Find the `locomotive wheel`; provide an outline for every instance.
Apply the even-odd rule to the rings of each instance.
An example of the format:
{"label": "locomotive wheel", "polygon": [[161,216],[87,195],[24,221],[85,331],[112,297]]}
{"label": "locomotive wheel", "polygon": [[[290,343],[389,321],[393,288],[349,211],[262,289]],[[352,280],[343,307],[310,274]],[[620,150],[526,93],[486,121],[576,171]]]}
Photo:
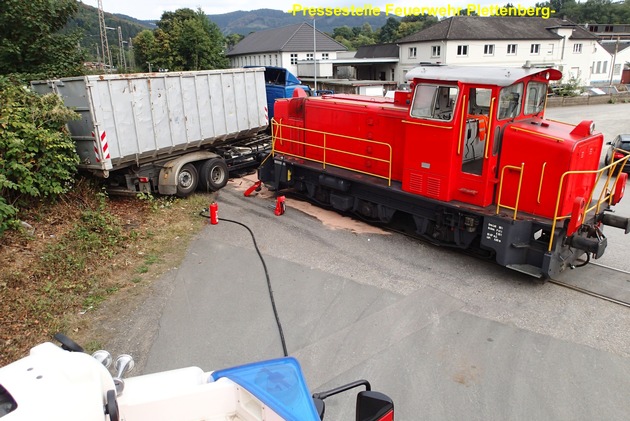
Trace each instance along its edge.
{"label": "locomotive wheel", "polygon": [[203,191],[216,191],[222,188],[227,184],[229,177],[228,167],[224,160],[220,158],[214,158],[204,162],[200,169],[200,186]]}
{"label": "locomotive wheel", "polygon": [[198,173],[196,168],[193,164],[189,163],[183,166],[179,172],[177,176],[177,191],[176,195],[179,197],[186,197],[193,193],[196,189],[199,181]]}

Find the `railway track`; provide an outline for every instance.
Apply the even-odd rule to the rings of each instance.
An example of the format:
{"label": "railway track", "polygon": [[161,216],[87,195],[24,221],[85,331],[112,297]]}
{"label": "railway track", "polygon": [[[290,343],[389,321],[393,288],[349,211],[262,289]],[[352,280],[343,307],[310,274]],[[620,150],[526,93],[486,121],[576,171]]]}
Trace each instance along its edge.
{"label": "railway track", "polygon": [[626,307],[630,308],[630,272],[598,263],[590,262],[586,266],[563,272],[554,279],[549,279],[548,282],[560,286],[607,301]]}

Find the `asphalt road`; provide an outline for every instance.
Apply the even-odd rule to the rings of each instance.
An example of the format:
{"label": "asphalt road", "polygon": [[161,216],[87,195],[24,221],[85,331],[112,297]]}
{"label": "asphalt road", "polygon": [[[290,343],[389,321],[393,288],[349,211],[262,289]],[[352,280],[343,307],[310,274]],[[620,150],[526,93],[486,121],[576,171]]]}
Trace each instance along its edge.
{"label": "asphalt road", "polygon": [[[218,196],[220,217],[240,221],[252,229],[267,265],[289,353],[299,359],[309,385],[316,392],[361,378],[369,379],[374,389],[390,395],[396,403],[396,420],[630,420],[630,310],[553,285],[536,283],[529,278],[496,265],[394,234],[359,234],[346,230],[333,230],[312,217],[289,207],[284,216],[273,215],[273,201],[259,197],[246,198],[230,183]],[[209,370],[282,355],[282,349],[271,307],[263,268],[246,229],[222,220],[218,225],[208,225],[192,243],[183,263],[154,284],[155,294],[127,320],[126,343],[136,355],[141,371],[146,373],[193,365]],[[548,117],[575,122],[587,117],[595,120],[608,139],[622,131],[630,132],[630,104],[549,109]],[[327,400],[327,420],[353,420],[353,401],[349,395]],[[618,265],[629,269],[628,237],[611,232],[607,256],[616,256]],[[629,198],[620,214],[630,215]]]}

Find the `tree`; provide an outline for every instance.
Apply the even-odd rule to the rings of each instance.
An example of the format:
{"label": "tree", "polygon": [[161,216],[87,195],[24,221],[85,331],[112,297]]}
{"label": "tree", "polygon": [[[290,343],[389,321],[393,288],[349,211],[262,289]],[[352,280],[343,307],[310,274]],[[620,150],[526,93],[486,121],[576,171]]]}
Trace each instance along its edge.
{"label": "tree", "polygon": [[335,28],[333,30],[333,38],[337,39],[339,37],[348,40],[352,39],[354,36],[354,34],[352,30],[349,26],[345,25],[344,26]]}
{"label": "tree", "polygon": [[1,0],[0,5],[0,74],[19,73],[38,74],[42,77],[55,77],[79,75],[83,73],[83,51],[78,48],[78,43],[81,37],[81,31],[74,31],[64,34],[60,32],[64,27],[66,23],[77,11],[78,5],[76,0]]}
{"label": "tree", "polygon": [[18,83],[5,77],[0,77],[0,235],[8,228],[15,226],[21,208],[27,208],[34,202],[43,198],[54,198],[70,189],[79,159],[75,151],[75,145],[64,125],[70,120],[79,116],[64,106],[60,97],[54,94],[40,96],[24,88]]}
{"label": "tree", "polygon": [[148,68],[148,63],[159,65],[156,61],[156,59],[160,54],[156,38],[153,31],[149,30],[144,30],[137,35],[133,40],[134,50],[136,60],[142,68]]}
{"label": "tree", "polygon": [[236,33],[234,33],[227,36],[226,37],[226,50],[228,51],[230,50],[243,39],[244,39],[244,35]]}
{"label": "tree", "polygon": [[400,25],[400,21],[393,17],[389,17],[384,25],[380,28],[379,43],[390,43],[396,40],[396,34]]}
{"label": "tree", "polygon": [[153,67],[181,71],[222,68],[227,67],[228,63],[224,50],[226,43],[217,25],[210,21],[200,8],[196,12],[191,9],[179,9],[174,12],[165,12],[157,23],[157,29],[150,34],[146,31],[141,32],[134,40],[134,47],[142,65],[146,70],[150,62]]}

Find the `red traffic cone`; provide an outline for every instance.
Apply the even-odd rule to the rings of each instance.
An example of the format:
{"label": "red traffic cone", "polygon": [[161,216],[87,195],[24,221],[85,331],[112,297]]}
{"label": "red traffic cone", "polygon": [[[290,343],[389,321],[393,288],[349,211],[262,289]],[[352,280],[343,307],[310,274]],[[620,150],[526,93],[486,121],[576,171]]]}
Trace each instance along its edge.
{"label": "red traffic cone", "polygon": [[284,214],[286,209],[285,204],[285,196],[278,196],[276,200],[276,206],[274,212],[275,216],[279,216]]}

